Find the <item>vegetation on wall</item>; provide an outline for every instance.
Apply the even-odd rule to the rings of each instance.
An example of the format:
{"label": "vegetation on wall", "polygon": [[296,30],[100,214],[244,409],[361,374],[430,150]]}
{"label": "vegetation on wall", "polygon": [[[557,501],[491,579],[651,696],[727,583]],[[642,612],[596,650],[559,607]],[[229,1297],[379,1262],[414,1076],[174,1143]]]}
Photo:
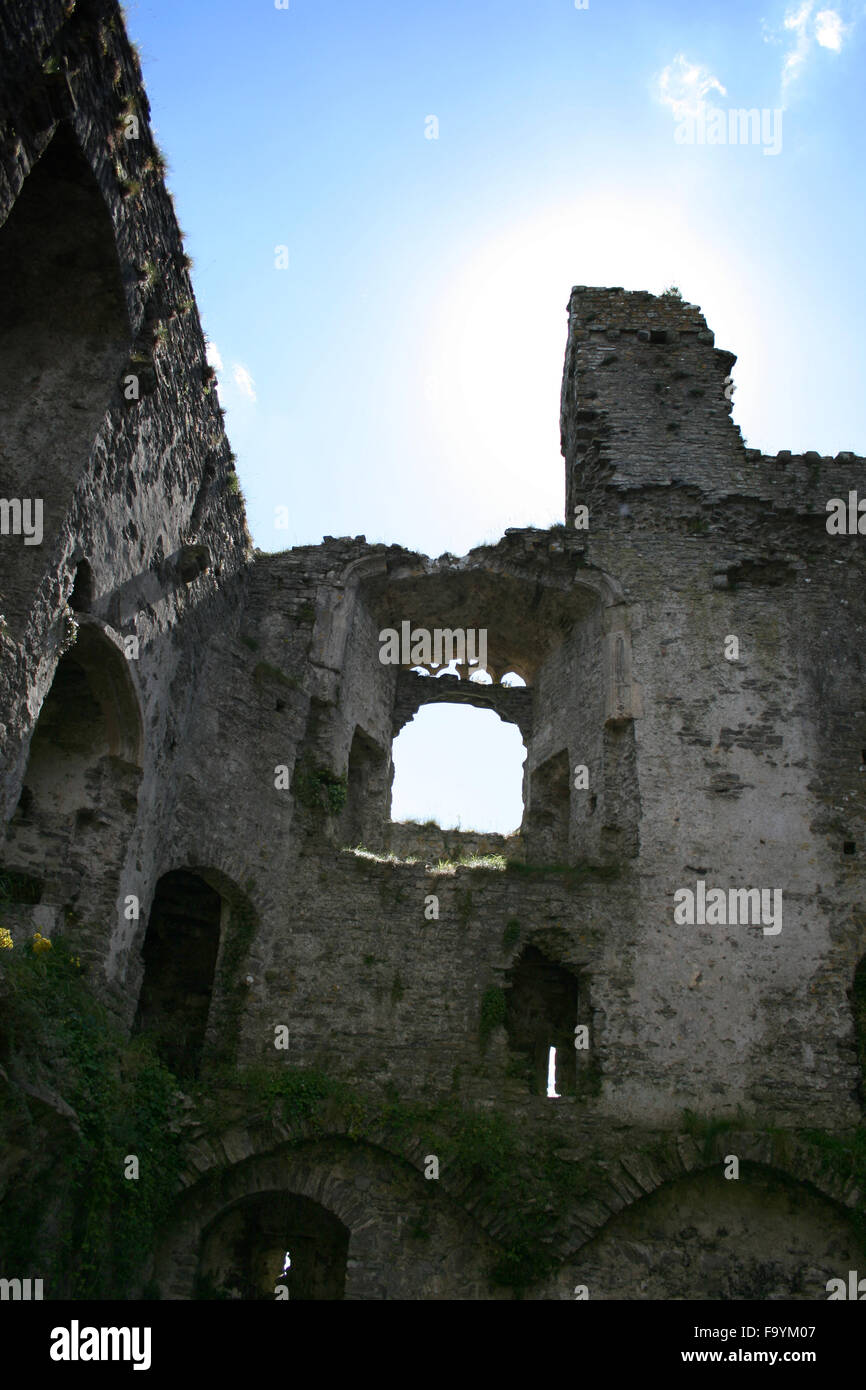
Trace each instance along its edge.
{"label": "vegetation on wall", "polygon": [[506,1014],[506,1000],[504,991],[500,987],[492,986],[485,991],[482,999],[479,1030],[479,1034],[482,1050],[486,1048],[490,1036],[495,1029],[504,1025]]}
{"label": "vegetation on wall", "polygon": [[[127,1042],[94,999],[78,963],[60,938],[38,948],[19,943],[0,952],[0,1055],[6,1080],[0,1096],[0,1145],[8,1152],[23,1148],[35,1156],[32,1165],[17,1174],[5,1194],[0,1257],[5,1267],[27,1270],[37,1256],[51,1297],[110,1298],[159,1295],[145,1280],[160,1224],[170,1218],[184,1163],[184,1137],[218,1136],[235,1123],[288,1125],[291,1145],[335,1133],[406,1156],[423,1136],[424,1149],[439,1154],[442,1178],[453,1198],[495,1223],[494,1254],[488,1272],[492,1283],[519,1295],[553,1275],[563,1258],[562,1216],[578,1201],[602,1198],[613,1156],[592,1152],[576,1163],[560,1155],[561,1136],[556,1128],[524,1126],[499,1109],[474,1111],[453,1095],[424,1105],[373,1097],[319,1070],[267,1065],[238,1069],[228,1063],[210,1067],[206,1078],[180,1094],[175,1077],[160,1063],[144,1039]],[[685,1113],[682,1129],[700,1142],[704,1162],[713,1161],[717,1140],[731,1128],[767,1132],[780,1142],[797,1139],[813,1149],[820,1169],[845,1182],[853,1176],[866,1191],[866,1126],[846,1137],[811,1131],[786,1136],[744,1116],[726,1119]],[[482,1029],[489,1033],[504,1017],[504,992],[492,986],[482,1001]],[[422,1211],[411,1231],[419,1241],[428,1235],[429,1220]],[[124,1176],[131,1156],[138,1159],[138,1179]],[[660,1154],[673,1135],[658,1135],[655,1142]],[[56,1133],[59,1115],[65,1115],[61,1138]],[[63,1164],[52,1165],[51,1156],[61,1151]],[[852,1215],[863,1231],[863,1211]]]}
{"label": "vegetation on wall", "polygon": [[343,809],[346,803],[348,792],[347,775],[339,776],[325,767],[304,763],[296,770],[294,782],[295,795],[301,804],[310,810],[323,810],[330,815],[338,815]]}
{"label": "vegetation on wall", "polygon": [[[48,1297],[123,1298],[141,1291],[157,1228],[174,1197],[180,1166],[180,1117],[176,1081],[142,1039],[128,1043],[92,995],[79,964],[60,937],[50,940],[36,934],[30,943],[2,952],[0,1044],[4,1073],[0,1107],[0,1147],[9,1152],[22,1147],[32,1157],[25,1170],[17,1169],[4,1196],[4,1217],[0,1231],[0,1261],[6,1268],[27,1269],[38,1255]],[[51,1164],[59,1150],[63,1162]]]}
{"label": "vegetation on wall", "polygon": [[[442,1181],[452,1199],[474,1212],[491,1236],[490,1281],[519,1295],[554,1275],[566,1253],[563,1217],[582,1201],[603,1200],[616,1151],[563,1157],[561,1132],[555,1125],[526,1126],[498,1108],[474,1110],[455,1095],[425,1103],[405,1104],[394,1090],[383,1100],[319,1070],[270,1064],[236,1069],[232,1047],[210,1062],[205,1079],[181,1090],[144,1037],[128,1042],[93,995],[79,961],[62,940],[34,933],[27,943],[14,943],[7,929],[0,948],[0,1149],[6,1154],[27,1153],[28,1160],[11,1169],[0,1226],[0,1264],[45,1278],[47,1297],[118,1298],[158,1295],[147,1279],[159,1229],[171,1217],[185,1164],[185,1140],[218,1136],[240,1121],[247,1126],[285,1126],[280,1143],[299,1144],[337,1133],[352,1141],[371,1143],[410,1163],[419,1143],[439,1157]],[[815,1170],[866,1193],[866,1125],[850,1134],[776,1130],[757,1118],[706,1116],[686,1111],[680,1129],[697,1141],[703,1163],[714,1163],[729,1131],[745,1130],[771,1137],[776,1154],[795,1142],[814,1154]],[[229,1017],[220,1029],[232,1034],[241,1004],[232,1013],[231,990],[254,932],[254,917],[233,906],[231,936],[224,951],[219,996],[229,996]],[[492,985],[482,996],[479,1031],[483,1044],[504,1020],[505,992]],[[410,1223],[409,1234],[420,1241],[429,1238],[431,1216],[426,1206]],[[650,1152],[663,1160],[675,1134],[650,1135]],[[13,884],[0,878],[0,896],[37,891],[26,882]],[[860,1236],[866,1236],[866,1198],[851,1215]],[[402,993],[402,982],[394,976],[392,998]]]}

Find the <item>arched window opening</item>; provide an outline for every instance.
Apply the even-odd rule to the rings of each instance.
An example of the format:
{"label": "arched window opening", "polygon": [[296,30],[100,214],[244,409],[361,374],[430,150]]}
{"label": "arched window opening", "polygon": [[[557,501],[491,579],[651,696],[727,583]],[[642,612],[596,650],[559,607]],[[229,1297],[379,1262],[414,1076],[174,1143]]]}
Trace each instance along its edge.
{"label": "arched window opening", "polygon": [[5,289],[0,300],[0,433],[3,437],[5,494],[41,504],[41,543],[27,545],[8,537],[0,550],[6,616],[13,628],[26,619],[35,587],[66,512],[129,353],[131,338],[111,217],[94,176],[71,131],[62,123],[26,180],[0,235],[0,281]]}
{"label": "arched window opening", "polygon": [[506,671],[501,678],[500,684],[509,688],[520,687],[525,688],[527,684],[524,678],[514,671]]}
{"label": "arched window opening", "polygon": [[75,911],[57,926],[65,932],[69,921],[77,924],[73,937],[79,950],[103,945],[106,925],[114,920],[118,878],[135,821],[141,773],[141,722],[138,703],[126,661],[118,649],[94,624],[82,623],[74,645],[59,661],[33,733],[18,807],[8,826],[3,861],[44,881],[43,903],[52,907],[75,902]]}
{"label": "arched window opening", "polygon": [[443,703],[424,705],[394,740],[392,757],[394,769],[391,815],[393,821],[435,821],[441,828],[485,831],[508,835],[519,827],[522,815],[522,781],[525,750],[518,728],[501,720],[492,711]]}
{"label": "arched window opening", "polygon": [[143,950],[145,970],[134,1031],[148,1033],[164,1063],[179,1077],[198,1076],[210,1008],[220,938],[223,904],[220,894],[195,873],[180,869],[164,875],[158,882],[149,917]]}
{"label": "arched window opening", "polygon": [[283,1287],[291,1301],[336,1300],[344,1298],[350,1230],[335,1215],[316,1201],[296,1194],[272,1192],[248,1197],[217,1217],[202,1237],[199,1264],[199,1288],[203,1297],[271,1301],[280,1296],[275,1290]]}
{"label": "arched window opening", "polygon": [[509,972],[506,999],[505,1025],[510,1050],[524,1059],[528,1086],[531,1093],[552,1098],[575,1094],[577,1089],[576,1032],[581,1023],[588,1022],[589,1007],[585,984],[582,999],[580,976],[551,960],[531,944],[525,948]]}

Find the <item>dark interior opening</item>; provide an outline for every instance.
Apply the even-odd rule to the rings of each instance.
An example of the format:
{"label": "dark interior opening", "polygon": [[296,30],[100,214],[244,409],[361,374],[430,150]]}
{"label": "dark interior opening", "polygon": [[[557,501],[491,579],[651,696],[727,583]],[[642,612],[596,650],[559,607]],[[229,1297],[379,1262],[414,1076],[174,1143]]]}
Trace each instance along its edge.
{"label": "dark interior opening", "polygon": [[556,1048],[556,1090],[559,1095],[574,1095],[576,1088],[575,1029],[579,1020],[579,980],[576,974],[551,960],[531,944],[525,948],[509,973],[510,986],[506,992],[505,1026],[511,1051],[525,1058],[527,1077],[531,1094],[546,1095],[550,1047]]}
{"label": "dark interior opening", "polygon": [[26,180],[0,233],[0,431],[5,494],[43,503],[43,541],[33,546],[6,537],[0,555],[5,614],[13,629],[25,620],[38,579],[89,455],[129,352],[131,338],[112,221],[98,184],[71,130],[62,122]]}
{"label": "dark interior opening", "polygon": [[222,897],[198,875],[182,869],[165,874],[158,882],[148,922],[143,951],[145,970],[134,1030],[150,1035],[164,1063],[178,1076],[193,1077],[198,1075],[211,1001],[220,936]]}
{"label": "dark interior opening", "polygon": [[93,578],[91,566],[86,560],[82,560],[77,567],[72,591],[69,600],[69,606],[76,612],[88,612],[92,609],[93,593]]}
{"label": "dark interior opening", "polygon": [[[202,1239],[199,1267],[199,1290],[203,1297],[275,1301],[275,1287],[284,1285],[291,1301],[336,1300],[344,1298],[349,1239],[349,1229],[331,1212],[313,1200],[296,1194],[271,1192],[247,1198],[216,1218]],[[292,1263],[284,1274],[287,1252]]]}

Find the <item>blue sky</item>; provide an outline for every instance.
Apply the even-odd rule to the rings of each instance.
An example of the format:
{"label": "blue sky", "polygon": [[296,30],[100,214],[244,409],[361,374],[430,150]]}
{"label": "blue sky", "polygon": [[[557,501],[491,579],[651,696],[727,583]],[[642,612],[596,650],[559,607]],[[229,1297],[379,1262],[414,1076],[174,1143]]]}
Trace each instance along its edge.
{"label": "blue sky", "polygon": [[[189,253],[199,308],[213,351],[254,542],[266,552],[343,534],[458,554],[514,525],[548,525],[563,518],[564,476],[557,432],[568,293],[576,282],[658,291],[672,283],[702,308],[720,346],[736,351],[734,417],[752,448],[866,452],[864,312],[864,4],[592,1],[582,10],[571,0],[289,0],[288,10],[265,0],[135,0],[127,9]],[[781,111],[781,146],[686,143],[687,119],[711,108]],[[520,817],[519,770],[512,751],[500,748],[480,811],[461,820],[510,830]],[[477,782],[464,771],[481,748],[472,711],[441,707],[421,713],[467,724],[467,741],[450,771],[436,760],[451,789]],[[395,806],[396,815],[443,813],[426,777],[423,805]],[[275,267],[277,246],[287,248],[288,269]],[[280,507],[288,507],[289,529],[275,527]]]}

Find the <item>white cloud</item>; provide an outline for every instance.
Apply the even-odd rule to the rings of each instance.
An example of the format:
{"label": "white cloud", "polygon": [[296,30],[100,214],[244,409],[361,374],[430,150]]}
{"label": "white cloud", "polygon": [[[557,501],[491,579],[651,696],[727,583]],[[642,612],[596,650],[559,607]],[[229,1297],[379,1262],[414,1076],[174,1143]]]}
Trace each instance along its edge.
{"label": "white cloud", "polygon": [[811,45],[808,29],[808,23],[813,7],[812,0],[807,0],[798,9],[787,12],[784,21],[784,28],[796,34],[794,47],[786,54],[782,69],[782,91],[799,75]]}
{"label": "white cloud", "polygon": [[787,12],[783,22],[784,28],[795,36],[794,44],[785,57],[782,69],[782,86],[783,96],[792,82],[800,75],[815,41],[822,47],[837,53],[841,51],[847,27],[836,10],[826,9],[814,13],[814,0],[805,0],[800,6]]}
{"label": "white cloud", "polygon": [[681,121],[687,117],[699,114],[708,93],[714,91],[726,96],[726,90],[716,77],[703,65],[691,62],[680,52],[658,77],[658,97],[663,104],[669,107],[676,118]]}
{"label": "white cloud", "polygon": [[206,344],[206,359],[208,363],[214,370],[218,372],[223,370],[223,360],[216,344],[208,341]]}
{"label": "white cloud", "polygon": [[252,401],[256,401],[256,394],[254,382],[250,372],[245,366],[239,363],[235,363],[233,367],[233,378],[236,385],[243,395]]}
{"label": "white cloud", "polygon": [[819,45],[837,52],[841,52],[843,37],[847,29],[837,12],[830,10],[822,10],[815,17],[815,35]]}

